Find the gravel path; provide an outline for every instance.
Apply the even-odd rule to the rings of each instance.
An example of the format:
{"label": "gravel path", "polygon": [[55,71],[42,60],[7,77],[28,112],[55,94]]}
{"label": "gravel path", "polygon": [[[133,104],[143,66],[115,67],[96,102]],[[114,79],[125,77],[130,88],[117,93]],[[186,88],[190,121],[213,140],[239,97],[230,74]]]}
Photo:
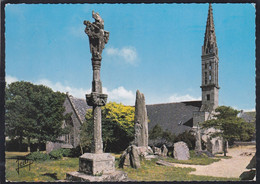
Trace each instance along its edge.
{"label": "gravel path", "polygon": [[[232,148],[228,150],[227,156],[232,156],[232,158],[228,159],[221,159],[220,161],[212,163],[212,164],[204,166],[200,165],[194,165],[178,164],[174,164],[175,167],[189,167],[197,169],[195,170],[197,171],[193,171],[189,174],[201,175],[210,176],[221,177],[225,177],[229,178],[230,177],[234,178],[238,178],[242,172],[246,171],[246,166],[247,166],[254,155],[256,151],[256,147],[254,146],[242,146],[244,147],[239,146],[241,147]],[[246,154],[244,153],[249,153],[250,155]]]}

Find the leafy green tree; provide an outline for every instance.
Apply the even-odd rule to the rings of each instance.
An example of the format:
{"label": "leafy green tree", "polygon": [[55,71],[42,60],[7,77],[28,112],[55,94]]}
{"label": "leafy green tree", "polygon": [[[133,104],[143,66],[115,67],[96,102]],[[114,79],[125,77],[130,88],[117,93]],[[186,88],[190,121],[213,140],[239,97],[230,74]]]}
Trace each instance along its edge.
{"label": "leafy green tree", "polygon": [[166,130],[164,131],[159,124],[156,124],[153,128],[153,129],[149,131],[149,139],[154,140],[156,140],[160,143],[156,146],[162,146],[162,144],[173,144],[175,140],[176,136],[172,134],[169,130]]}
{"label": "leafy green tree", "polygon": [[174,142],[177,142],[182,141],[186,143],[189,148],[189,149],[194,150],[195,146],[196,138],[192,132],[193,131],[186,131],[180,134],[175,138]]}
{"label": "leafy green tree", "polygon": [[234,109],[231,107],[223,106],[219,106],[221,107],[216,108],[216,115],[213,116],[217,119],[212,119],[204,122],[201,124],[202,128],[214,128],[219,131],[214,132],[209,136],[213,137],[217,137],[219,136],[223,138],[224,142],[224,154],[226,157],[226,151],[227,153],[226,146],[226,142],[228,142],[232,144],[235,140],[247,141],[251,139],[255,130],[254,125],[246,122],[241,118],[237,117],[237,115],[239,111]]}
{"label": "leafy green tree", "polygon": [[12,139],[19,137],[20,144],[25,137],[28,141],[28,148],[30,145],[30,140],[32,139],[36,140],[39,145],[48,141],[56,142],[58,137],[64,134],[67,130],[62,129],[62,121],[68,116],[64,116],[65,109],[63,105],[65,98],[65,94],[58,92],[54,92],[49,88],[45,86],[41,85],[35,85],[29,82],[22,81],[9,84],[6,89],[6,134]]}
{"label": "leafy green tree", "polygon": [[[114,152],[118,152],[124,150],[134,138],[134,114],[135,108],[130,106],[126,106],[122,104],[118,104],[114,102],[110,102],[103,107],[102,108],[102,136],[104,148],[104,151]],[[81,141],[81,145],[89,150],[91,149],[91,145],[93,141],[93,120],[92,109],[89,109],[86,114],[86,121],[81,128],[81,135],[80,133]]]}
{"label": "leafy green tree", "polygon": [[149,131],[149,139],[154,140],[160,138],[162,138],[162,136],[164,132],[160,125],[158,124],[156,124],[153,128],[153,129]]}

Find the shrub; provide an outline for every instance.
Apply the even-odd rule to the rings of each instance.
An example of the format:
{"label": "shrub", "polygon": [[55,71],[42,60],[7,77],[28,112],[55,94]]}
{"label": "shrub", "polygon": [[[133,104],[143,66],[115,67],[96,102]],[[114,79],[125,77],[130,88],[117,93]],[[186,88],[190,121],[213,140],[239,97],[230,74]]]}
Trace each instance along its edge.
{"label": "shrub", "polygon": [[6,145],[5,147],[6,151],[15,151],[13,152],[17,151],[22,152],[27,152],[27,147],[28,147],[26,143],[22,143],[22,145],[19,144],[19,140],[17,139],[11,139],[13,140],[8,140],[6,141]]}
{"label": "shrub", "polygon": [[177,142],[182,141],[186,143],[190,150],[194,150],[195,148],[195,143],[196,139],[194,135],[189,131],[190,132],[186,131],[184,133],[180,134],[175,138],[174,142]]}
{"label": "shrub", "polygon": [[68,156],[73,157],[78,157],[82,155],[81,151],[80,146],[78,146],[75,148],[70,149],[70,155]]}
{"label": "shrub", "polygon": [[71,155],[71,149],[61,148],[63,149],[60,149],[63,157],[70,157]]}
{"label": "shrub", "polygon": [[50,158],[55,160],[60,159],[63,157],[63,150],[61,149],[57,149],[59,150],[54,150],[49,153]]}
{"label": "shrub", "polygon": [[48,154],[40,152],[33,152],[26,156],[27,159],[32,159],[30,160],[39,161],[37,160],[42,161],[49,160],[50,158],[50,156]]}

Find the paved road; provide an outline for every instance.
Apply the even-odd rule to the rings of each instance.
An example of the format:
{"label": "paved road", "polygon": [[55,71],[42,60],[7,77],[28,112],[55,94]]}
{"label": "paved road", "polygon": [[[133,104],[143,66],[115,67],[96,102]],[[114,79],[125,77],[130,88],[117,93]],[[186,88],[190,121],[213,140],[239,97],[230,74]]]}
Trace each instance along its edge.
{"label": "paved road", "polygon": [[[220,161],[212,163],[212,164],[204,166],[200,165],[192,165],[178,164],[174,164],[175,167],[191,167],[196,169],[196,171],[192,171],[190,174],[221,177],[225,177],[229,178],[230,177],[234,178],[238,178],[243,171],[244,173],[246,167],[249,163],[253,156],[256,151],[256,150],[255,146],[242,146],[244,147],[240,147],[229,149],[227,155],[228,156],[232,156],[232,158],[230,159],[221,159]],[[241,154],[246,152],[249,153],[253,153],[249,156],[245,156],[247,155],[242,156]]]}

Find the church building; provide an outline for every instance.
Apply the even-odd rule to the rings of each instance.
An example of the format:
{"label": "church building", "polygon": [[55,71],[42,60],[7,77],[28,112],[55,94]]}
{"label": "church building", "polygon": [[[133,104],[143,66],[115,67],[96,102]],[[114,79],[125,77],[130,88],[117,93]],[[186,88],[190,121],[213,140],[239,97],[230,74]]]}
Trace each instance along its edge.
{"label": "church building", "polygon": [[[158,124],[165,130],[169,131],[176,136],[186,131],[197,130],[200,123],[213,118],[214,111],[218,106],[219,87],[218,80],[218,64],[219,60],[218,55],[218,51],[213,18],[213,12],[211,4],[209,4],[208,15],[206,25],[206,29],[204,37],[204,42],[202,48],[201,63],[202,79],[201,83],[202,101],[189,101],[174,103],[170,103],[146,105],[147,109],[147,113],[149,121],[148,126],[149,131],[153,129],[154,126]],[[67,113],[73,113],[69,122],[64,122],[63,126],[71,126],[71,133],[66,136],[62,136],[61,139],[65,143],[47,143],[47,152],[48,152],[54,149],[63,148],[71,148],[79,145],[79,130],[84,120],[86,111],[89,107],[84,99],[77,99],[68,94],[64,104]],[[202,140],[206,143],[207,149],[213,153],[221,152],[223,151],[222,144],[222,140],[219,138],[210,139],[206,134],[212,131],[217,131],[213,129],[208,129],[208,130],[201,132]]]}
{"label": "church building", "polygon": [[[208,15],[206,25],[206,29],[204,37],[204,42],[202,47],[201,64],[201,72],[202,79],[200,88],[202,93],[202,101],[190,101],[175,103],[157,104],[151,105],[147,105],[147,110],[149,121],[149,130],[152,130],[155,125],[160,125],[164,130],[168,130],[176,136],[186,131],[192,130],[197,130],[199,123],[201,123],[212,118],[213,118],[214,111],[218,106],[219,87],[218,82],[218,64],[219,60],[218,55],[218,50],[215,31],[214,24],[213,16],[213,12],[211,4],[209,4]],[[221,138],[216,138],[210,139],[206,134],[217,130],[209,129],[201,132],[203,141],[206,142],[207,150],[210,150],[213,154],[219,152],[223,151]]]}

